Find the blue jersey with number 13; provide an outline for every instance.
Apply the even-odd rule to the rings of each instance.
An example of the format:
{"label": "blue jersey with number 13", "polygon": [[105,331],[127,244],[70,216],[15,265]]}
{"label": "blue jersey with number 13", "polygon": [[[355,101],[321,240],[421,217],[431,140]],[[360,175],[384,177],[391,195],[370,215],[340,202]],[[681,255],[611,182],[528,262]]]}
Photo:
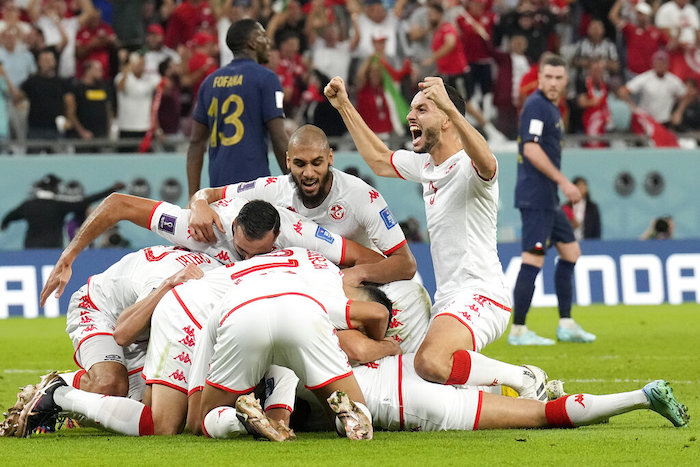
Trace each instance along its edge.
{"label": "blue jersey with number 13", "polygon": [[217,187],[270,175],[268,160],[268,143],[266,123],[273,118],[284,117],[283,108],[283,93],[279,79],[274,72],[247,58],[235,59],[208,76],[199,89],[196,106],[193,117],[196,121],[207,126],[210,130],[209,145],[209,170],[210,186]]}

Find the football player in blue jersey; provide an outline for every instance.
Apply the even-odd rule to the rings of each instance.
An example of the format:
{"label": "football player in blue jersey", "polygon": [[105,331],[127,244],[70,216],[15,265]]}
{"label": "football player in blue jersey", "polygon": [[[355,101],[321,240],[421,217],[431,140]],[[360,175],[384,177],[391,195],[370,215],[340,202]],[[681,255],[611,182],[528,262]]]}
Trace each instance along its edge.
{"label": "football player in blue jersey", "polygon": [[581,197],[580,190],[560,172],[563,123],[557,104],[568,83],[566,63],[561,57],[553,55],[541,60],[538,79],[538,88],[525,102],[520,119],[517,178],[515,193],[515,206],[520,209],[522,222],[522,265],[514,288],[513,313],[513,322],[508,340],[511,345],[553,345],[555,340],[542,337],[527,329],[525,322],[534,291],[536,277],[543,265],[547,248],[553,244],[558,252],[559,258],[554,275],[554,279],[560,318],[557,334],[557,340],[571,342],[593,342],[596,336],[582,329],[571,317],[572,291],[572,277],[575,264],[580,255],[580,248],[575,238],[572,228],[559,204],[558,187],[570,202],[578,202]]}
{"label": "football player in blue jersey", "polygon": [[283,93],[280,81],[275,73],[262,65],[268,61],[271,45],[262,24],[250,19],[243,19],[232,24],[227,33],[226,42],[234,55],[234,60],[211,74],[204,80],[198,92],[187,156],[187,172],[190,197],[199,189],[205,149],[209,145],[209,174],[210,186],[215,187],[243,181],[253,180],[270,174],[268,159],[268,133],[272,143],[272,147],[282,172],[287,173],[285,154],[288,142],[288,135],[284,128]]}

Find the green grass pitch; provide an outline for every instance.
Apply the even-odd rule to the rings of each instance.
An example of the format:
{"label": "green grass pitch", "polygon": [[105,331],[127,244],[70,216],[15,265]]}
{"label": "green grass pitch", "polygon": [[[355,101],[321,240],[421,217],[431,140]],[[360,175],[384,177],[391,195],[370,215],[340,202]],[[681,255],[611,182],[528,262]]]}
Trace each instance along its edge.
{"label": "green grass pitch", "polygon": [[[492,357],[514,363],[530,363],[543,367],[552,377],[564,380],[567,392],[607,393],[637,389],[651,380],[661,378],[670,381],[678,398],[689,407],[691,418],[689,427],[678,429],[653,412],[640,411],[615,417],[607,424],[570,430],[505,430],[470,432],[410,433],[378,432],[372,442],[351,442],[330,433],[300,433],[298,441],[282,444],[256,442],[248,437],[227,441],[205,439],[187,434],[175,437],[131,438],[90,429],[63,429],[54,434],[36,435],[29,439],[0,439],[1,465],[166,465],[173,466],[199,464],[224,465],[536,465],[700,465],[700,310],[696,303],[679,306],[596,306],[574,309],[574,317],[587,329],[599,336],[594,344],[560,344],[550,347],[510,347],[503,337],[483,352]],[[37,382],[40,375],[54,369],[73,368],[71,343],[64,331],[65,319],[0,320],[0,407],[12,406],[18,386]],[[529,327],[544,336],[554,337],[557,311],[551,309],[534,309],[528,319]]]}

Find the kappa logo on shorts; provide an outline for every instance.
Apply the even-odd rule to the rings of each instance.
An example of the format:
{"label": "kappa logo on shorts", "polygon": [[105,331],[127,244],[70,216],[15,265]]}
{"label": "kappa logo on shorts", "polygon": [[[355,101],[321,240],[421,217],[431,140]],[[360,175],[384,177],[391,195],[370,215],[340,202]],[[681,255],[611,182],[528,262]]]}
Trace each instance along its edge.
{"label": "kappa logo on shorts", "polygon": [[388,207],[387,207],[380,211],[380,215],[387,229],[390,229],[397,225],[397,223],[393,215],[389,209]]}
{"label": "kappa logo on shorts", "polygon": [[318,226],[315,233],[315,237],[316,237],[330,244],[333,244],[335,240],[330,232],[320,226]]}
{"label": "kappa logo on shorts", "polygon": [[255,186],[255,181],[254,181],[246,183],[240,184],[239,184],[237,188],[237,192],[240,193],[254,188]]}
{"label": "kappa logo on shorts", "polygon": [[166,214],[162,214],[159,220],[158,225],[158,230],[164,231],[173,234],[175,233],[175,227],[177,218],[173,216]]}

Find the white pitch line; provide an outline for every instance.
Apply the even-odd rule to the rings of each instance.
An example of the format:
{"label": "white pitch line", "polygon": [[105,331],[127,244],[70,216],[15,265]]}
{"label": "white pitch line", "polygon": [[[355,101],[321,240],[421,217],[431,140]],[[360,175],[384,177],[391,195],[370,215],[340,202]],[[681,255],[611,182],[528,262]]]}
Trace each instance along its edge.
{"label": "white pitch line", "polygon": [[[628,379],[630,378],[622,379],[619,378],[613,379],[589,378],[591,379],[571,379],[561,380],[565,383],[607,383],[605,384],[614,383],[646,383],[650,382],[650,379]],[[670,380],[674,384],[699,384],[700,381],[682,380]]]}

